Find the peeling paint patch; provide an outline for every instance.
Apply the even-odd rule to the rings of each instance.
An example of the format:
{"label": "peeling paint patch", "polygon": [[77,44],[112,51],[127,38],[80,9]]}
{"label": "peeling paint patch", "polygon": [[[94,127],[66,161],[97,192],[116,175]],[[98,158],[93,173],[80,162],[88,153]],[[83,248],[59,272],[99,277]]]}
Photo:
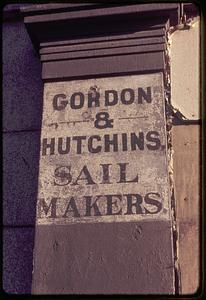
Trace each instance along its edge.
{"label": "peeling paint patch", "polygon": [[187,21],[187,23],[181,24],[182,28],[173,32],[170,37],[171,45],[170,49],[171,65],[171,103],[174,108],[179,112],[187,119],[192,120],[196,120],[200,119],[200,21],[199,17],[197,17]]}

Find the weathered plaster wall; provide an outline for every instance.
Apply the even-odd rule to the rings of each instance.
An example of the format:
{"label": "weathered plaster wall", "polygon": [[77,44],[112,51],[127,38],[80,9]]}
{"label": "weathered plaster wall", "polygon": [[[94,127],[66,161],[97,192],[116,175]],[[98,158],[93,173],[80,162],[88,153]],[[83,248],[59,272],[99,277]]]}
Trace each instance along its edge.
{"label": "weathered plaster wall", "polygon": [[41,66],[25,28],[23,21],[14,19],[5,22],[3,28],[3,137],[3,226],[3,287],[6,292],[14,294],[19,293],[30,293],[31,289],[32,269],[34,234],[34,230],[36,199],[39,155],[39,143],[41,122],[42,92],[43,87],[41,79]]}
{"label": "weathered plaster wall", "polygon": [[200,87],[200,53],[199,55],[200,47],[200,21],[198,16],[191,21],[191,25],[189,29],[181,30],[176,30],[171,36],[171,102],[174,107],[179,110],[186,118],[190,119],[195,120],[199,119],[200,113],[200,99],[199,95]]}

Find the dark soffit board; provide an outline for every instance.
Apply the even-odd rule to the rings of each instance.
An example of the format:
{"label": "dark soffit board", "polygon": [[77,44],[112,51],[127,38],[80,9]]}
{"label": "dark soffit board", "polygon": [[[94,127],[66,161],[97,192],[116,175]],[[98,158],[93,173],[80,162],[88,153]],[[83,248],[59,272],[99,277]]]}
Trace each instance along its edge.
{"label": "dark soffit board", "polygon": [[[62,41],[87,38],[95,38],[99,37],[104,36],[122,35],[128,33],[133,33],[146,30],[154,30],[163,27],[157,24],[158,20],[156,19],[154,20],[156,27],[152,27],[148,19],[141,20],[136,18],[135,16],[131,17],[125,15],[120,17],[116,16],[115,18],[111,17],[107,17],[104,21],[100,18],[94,18],[89,20],[83,19],[78,20],[74,22],[68,20],[65,22],[60,21],[57,25],[56,22],[49,24],[48,22],[44,24],[36,24],[34,29],[32,23],[26,26],[31,36],[34,39],[37,49],[41,43],[45,43]],[[168,22],[164,19],[164,23]]]}
{"label": "dark soffit board", "polygon": [[50,42],[40,43],[40,47],[42,48],[47,47],[51,47],[65,45],[71,45],[80,44],[82,45],[86,43],[92,43],[97,42],[108,41],[125,40],[129,38],[132,39],[138,38],[140,39],[146,37],[157,37],[164,36],[165,34],[165,29],[163,28],[159,28],[161,29],[147,30],[133,32],[129,34],[128,33],[122,34],[105,35],[89,37],[85,38],[78,38],[60,41],[56,41]]}

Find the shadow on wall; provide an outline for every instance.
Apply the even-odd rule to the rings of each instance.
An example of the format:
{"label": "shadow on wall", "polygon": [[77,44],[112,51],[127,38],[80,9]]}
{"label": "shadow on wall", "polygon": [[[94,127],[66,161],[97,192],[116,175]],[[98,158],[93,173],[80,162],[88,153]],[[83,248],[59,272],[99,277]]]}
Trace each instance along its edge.
{"label": "shadow on wall", "polygon": [[4,24],[3,31],[3,132],[3,219],[3,287],[5,292],[11,294],[27,294],[31,293],[32,272],[35,225],[36,203],[38,187],[38,178],[39,156],[43,92],[43,84],[41,78],[41,67],[39,59],[33,48],[32,44],[26,31],[23,20],[7,20]]}

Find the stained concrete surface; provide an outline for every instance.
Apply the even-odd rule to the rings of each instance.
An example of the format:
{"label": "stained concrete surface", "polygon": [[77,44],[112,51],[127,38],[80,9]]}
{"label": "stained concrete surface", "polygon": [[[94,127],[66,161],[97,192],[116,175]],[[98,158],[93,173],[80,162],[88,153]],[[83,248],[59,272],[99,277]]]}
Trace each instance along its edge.
{"label": "stained concrete surface", "polygon": [[37,226],[35,239],[36,245],[35,249],[34,272],[32,293],[35,294],[174,294],[174,265],[172,252],[171,227],[171,221],[164,221],[148,222],[144,222],[85,224],[78,224],[65,226],[45,225]]}

